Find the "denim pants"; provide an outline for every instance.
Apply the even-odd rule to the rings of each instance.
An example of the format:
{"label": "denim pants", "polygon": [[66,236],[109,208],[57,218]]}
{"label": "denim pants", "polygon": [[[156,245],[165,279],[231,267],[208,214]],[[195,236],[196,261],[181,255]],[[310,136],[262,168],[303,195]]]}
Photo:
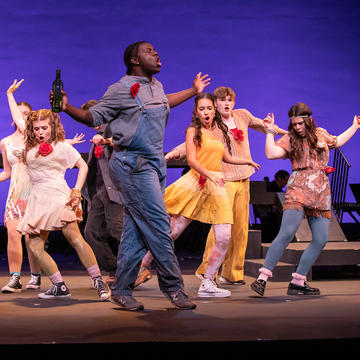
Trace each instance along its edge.
{"label": "denim pants", "polygon": [[160,290],[165,293],[173,292],[183,288],[183,282],[179,264],[174,252],[174,243],[171,237],[170,219],[166,211],[164,200],[165,182],[167,170],[163,152],[163,137],[168,114],[167,104],[154,108],[144,109],[140,98],[136,96],[136,100],[142,113],[139,124],[130,145],[123,149],[114,149],[109,165],[111,178],[121,191],[125,207],[124,226],[122,240],[119,247],[117,262],[117,270],[111,292],[115,295],[131,295],[134,287],[142,259],[148,250],[153,254]]}
{"label": "denim pants", "polygon": [[[266,255],[264,264],[264,268],[272,271],[281,257],[286,248],[293,238],[303,218],[303,212],[293,209],[286,209],[283,214],[279,233],[273,241]],[[317,259],[328,240],[328,232],[330,221],[328,218],[308,216],[307,218],[312,234],[312,240],[301,256],[296,272],[298,274],[306,276]]]}

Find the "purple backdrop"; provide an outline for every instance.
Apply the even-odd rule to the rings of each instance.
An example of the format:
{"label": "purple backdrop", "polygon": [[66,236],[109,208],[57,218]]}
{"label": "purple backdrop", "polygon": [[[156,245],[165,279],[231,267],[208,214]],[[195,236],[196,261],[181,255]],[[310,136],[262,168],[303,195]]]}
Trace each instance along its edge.
{"label": "purple backdrop", "polygon": [[[310,1],[298,0],[287,1],[275,0],[242,0],[214,1],[184,0],[179,2],[134,0],[129,2],[110,0],[102,2],[89,0],[67,1],[36,1],[18,0],[2,2],[0,6],[1,45],[0,64],[0,124],[1,138],[11,133],[11,119],[6,97],[6,90],[13,80],[24,78],[24,83],[15,94],[16,99],[30,102],[34,109],[49,107],[48,94],[57,68],[62,69],[62,78],[71,103],[77,107],[89,99],[100,99],[108,86],[122,77],[125,69],[122,57],[125,47],[134,41],[143,40],[151,42],[159,52],[164,67],[158,77],[168,93],[190,87],[195,74],[200,71],[211,75],[212,81],[207,90],[211,92],[217,87],[223,85],[232,87],[237,94],[236,106],[247,109],[255,115],[262,118],[269,112],[275,113],[277,124],[285,129],[288,125],[287,112],[290,106],[299,101],[307,103],[313,111],[316,123],[336,135],[350,126],[355,113],[359,113],[360,84],[359,79],[359,5],[357,1],[315,0]],[[168,151],[184,140],[184,133],[191,117],[193,101],[191,100],[172,110],[166,132],[164,150]],[[271,177],[280,168],[290,170],[290,162],[281,160],[269,161],[264,154],[264,136],[250,129],[250,139],[253,158],[262,165],[261,171],[253,176],[252,180],[262,180],[265,175]],[[360,133],[342,148],[351,164],[349,183],[360,183],[360,167],[357,156]],[[63,113],[61,117],[68,137],[72,137],[78,132],[84,132],[89,141],[95,131],[79,124]],[[3,209],[9,184],[0,182],[0,220],[3,216]],[[180,176],[180,169],[168,169],[168,184]],[[87,152],[90,146],[89,142],[76,146],[80,152]],[[66,176],[71,186],[74,181],[73,170]],[[353,201],[349,188],[347,199]]]}

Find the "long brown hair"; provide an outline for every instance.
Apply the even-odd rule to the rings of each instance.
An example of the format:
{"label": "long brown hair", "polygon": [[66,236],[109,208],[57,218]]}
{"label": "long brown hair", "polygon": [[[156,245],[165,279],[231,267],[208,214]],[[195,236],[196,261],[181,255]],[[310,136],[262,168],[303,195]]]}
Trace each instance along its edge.
{"label": "long brown hair", "polygon": [[[33,122],[37,120],[44,120],[49,119],[49,124],[51,128],[51,135],[48,143],[64,141],[65,139],[65,132],[61,123],[59,115],[47,109],[42,109],[31,112],[26,123],[25,134],[25,162],[26,160],[27,152],[34,147],[38,145],[38,141],[35,136],[34,131]],[[40,155],[37,153],[36,157]]]}
{"label": "long brown hair", "polygon": [[312,112],[309,107],[309,106],[303,103],[299,102],[291,107],[288,113],[289,118],[295,117],[302,116],[304,120],[306,131],[305,137],[304,138],[297,134],[292,125],[290,120],[290,123],[288,129],[290,140],[291,149],[289,155],[290,160],[297,160],[301,157],[301,153],[303,152],[304,141],[307,141],[310,147],[310,152],[320,155],[324,150],[324,149],[317,146],[318,138],[316,132],[317,127],[314,121],[312,116]]}
{"label": "long brown hair", "polygon": [[[210,93],[206,92],[197,96],[194,101],[194,107],[192,116],[192,120],[190,126],[195,128],[194,141],[195,145],[199,147],[201,146],[201,139],[202,141],[201,132],[201,123],[197,115],[197,110],[198,104],[201,99],[208,99],[212,102],[215,109],[214,98]],[[224,124],[218,112],[215,110],[214,125],[218,127],[223,133],[224,141],[226,142],[229,153],[231,154],[231,148],[230,139],[228,133],[228,128],[226,124]]]}

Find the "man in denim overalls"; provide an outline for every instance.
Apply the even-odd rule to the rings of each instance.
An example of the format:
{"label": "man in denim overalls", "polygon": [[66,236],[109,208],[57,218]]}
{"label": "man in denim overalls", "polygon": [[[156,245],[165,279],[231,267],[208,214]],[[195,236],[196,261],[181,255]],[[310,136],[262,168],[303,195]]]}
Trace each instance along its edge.
{"label": "man in denim overalls", "polygon": [[149,248],[154,258],[160,289],[178,309],[192,309],[197,307],[185,294],[180,268],[175,254],[170,225],[163,198],[165,188],[166,164],[163,153],[164,130],[169,116],[169,109],[198,94],[209,84],[210,80],[207,75],[202,76],[198,73],[191,88],[173,94],[165,95],[162,84],[152,76],[160,71],[161,65],[159,55],[149,42],[137,42],[128,46],[124,53],[124,60],[127,67],[127,75],[109,87],[99,103],[87,111],[80,110],[70,105],[65,92],[63,98],[63,110],[77,121],[93,127],[108,122],[113,136],[114,150],[109,164],[111,177],[122,193],[125,206],[124,228],[117,261],[117,270],[112,290],[111,301],[128,310],[141,310],[145,307],[131,296],[142,259]]}

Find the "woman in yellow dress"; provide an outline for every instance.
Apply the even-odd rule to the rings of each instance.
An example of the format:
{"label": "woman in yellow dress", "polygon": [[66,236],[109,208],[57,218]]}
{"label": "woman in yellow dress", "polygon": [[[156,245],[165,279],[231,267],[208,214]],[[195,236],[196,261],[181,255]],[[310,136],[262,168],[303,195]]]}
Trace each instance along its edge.
{"label": "woman in yellow dress", "polygon": [[[226,190],[226,182],[222,170],[222,161],[239,165],[250,165],[259,170],[260,166],[253,161],[233,156],[227,151],[219,138],[213,132],[216,126],[221,129],[226,143],[231,148],[226,126],[221,121],[215,109],[213,96],[207,92],[195,97],[195,104],[191,124],[186,133],[186,146],[187,162],[192,169],[166,189],[164,198],[167,211],[171,216],[172,239],[176,240],[190,223],[194,220],[206,223],[212,224],[215,235],[216,243],[210,255],[209,262],[198,292],[198,297],[229,297],[231,292],[216,286],[215,279],[216,275],[228,248],[233,220],[232,208]],[[142,267],[148,265],[152,259],[149,252],[143,260]]]}

